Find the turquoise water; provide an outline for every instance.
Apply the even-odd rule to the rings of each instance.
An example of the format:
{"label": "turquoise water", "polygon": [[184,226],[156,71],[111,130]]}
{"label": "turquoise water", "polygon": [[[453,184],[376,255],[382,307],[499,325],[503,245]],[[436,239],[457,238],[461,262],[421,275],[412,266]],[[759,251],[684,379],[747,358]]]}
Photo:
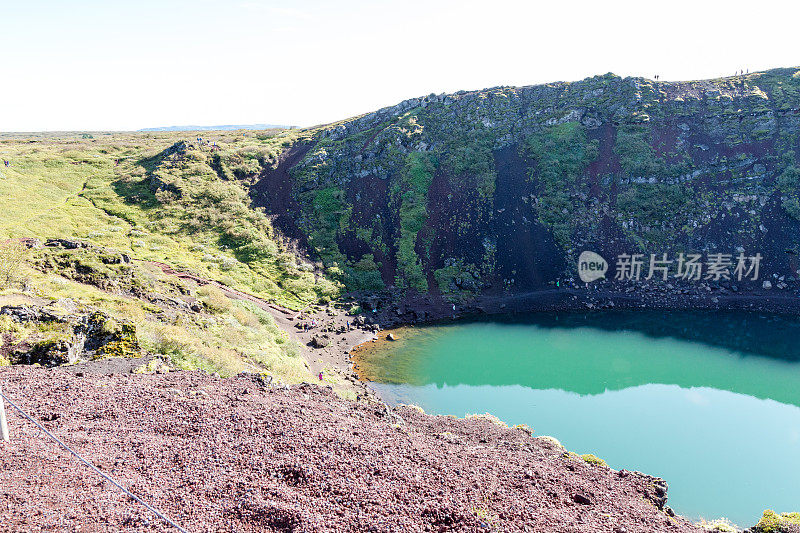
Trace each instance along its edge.
{"label": "turquoise water", "polygon": [[669,484],[669,504],[680,513],[694,519],[726,517],[742,526],[754,525],[765,508],[784,511],[800,510],[800,324],[795,319],[732,313],[675,313],[618,312],[595,315],[530,316],[523,320],[456,324],[398,330],[399,342],[383,343],[357,356],[363,374],[387,401],[418,404],[430,413],[458,415],[489,412],[510,424],[526,423],[539,435],[552,435],[576,453],[594,453],[616,469],[638,470],[665,478]]}

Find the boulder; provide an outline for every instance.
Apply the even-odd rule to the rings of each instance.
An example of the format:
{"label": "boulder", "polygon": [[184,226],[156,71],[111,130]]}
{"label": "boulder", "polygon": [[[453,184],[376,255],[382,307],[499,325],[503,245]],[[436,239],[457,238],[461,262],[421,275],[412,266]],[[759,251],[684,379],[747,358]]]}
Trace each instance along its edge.
{"label": "boulder", "polygon": [[318,349],[327,347],[331,341],[328,335],[316,335],[311,338],[310,345],[313,347]]}
{"label": "boulder", "polygon": [[592,503],[590,499],[586,496],[582,494],[578,493],[574,494],[572,498],[574,502],[575,502],[582,505],[589,505]]}
{"label": "boulder", "polygon": [[45,246],[52,247],[61,247],[66,249],[70,249],[87,248],[88,244],[87,243],[75,240],[63,239],[49,239],[45,242]]}
{"label": "boulder", "polygon": [[76,363],[83,348],[83,339],[77,336],[71,339],[45,340],[35,343],[26,351],[18,350],[13,355],[13,359],[15,363],[29,364],[37,364],[49,367]]}
{"label": "boulder", "polygon": [[4,315],[9,316],[16,322],[29,322],[33,321],[48,322],[65,322],[67,319],[51,312],[51,311],[38,307],[31,307],[23,305],[19,306],[3,306],[0,310],[0,316]]}

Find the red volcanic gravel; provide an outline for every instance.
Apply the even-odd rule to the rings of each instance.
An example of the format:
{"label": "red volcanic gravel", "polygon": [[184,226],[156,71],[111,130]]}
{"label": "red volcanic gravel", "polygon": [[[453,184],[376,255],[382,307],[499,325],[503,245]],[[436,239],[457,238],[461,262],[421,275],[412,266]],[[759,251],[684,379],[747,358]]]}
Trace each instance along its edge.
{"label": "red volcanic gravel", "polygon": [[[2,391],[61,439],[129,489],[191,532],[242,531],[487,531],[614,532],[699,531],[692,523],[657,508],[664,504],[658,479],[588,464],[545,439],[535,439],[524,429],[503,427],[487,419],[428,416],[410,407],[389,411],[382,404],[344,401],[318,386],[270,387],[251,375],[221,380],[198,372],[178,372],[165,375],[76,376],[66,371],[13,366],[0,371]],[[175,531],[75,459],[7,406],[12,441],[0,444],[0,529],[4,531]]]}

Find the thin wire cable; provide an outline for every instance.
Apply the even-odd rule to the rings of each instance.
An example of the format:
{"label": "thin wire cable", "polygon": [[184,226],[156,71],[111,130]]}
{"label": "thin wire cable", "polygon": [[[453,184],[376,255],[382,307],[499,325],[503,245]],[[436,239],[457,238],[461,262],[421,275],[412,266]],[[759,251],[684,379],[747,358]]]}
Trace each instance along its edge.
{"label": "thin wire cable", "polygon": [[126,494],[182,533],[190,533],[159,511],[128,490],[119,483],[98,468],[67,445],[41,425],[41,424],[26,413],[12,401],[0,390],[0,395],[6,402],[17,410],[22,416],[26,418],[62,447],[86,465]]}

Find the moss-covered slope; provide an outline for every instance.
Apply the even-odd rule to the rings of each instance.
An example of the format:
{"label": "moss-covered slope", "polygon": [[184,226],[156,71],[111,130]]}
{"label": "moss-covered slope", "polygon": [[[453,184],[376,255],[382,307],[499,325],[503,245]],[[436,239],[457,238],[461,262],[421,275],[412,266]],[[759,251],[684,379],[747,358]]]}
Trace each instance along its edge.
{"label": "moss-covered slope", "polygon": [[[296,233],[324,263],[331,278],[343,280],[349,288],[374,290],[386,286],[421,291],[440,291],[461,300],[486,291],[526,292],[575,275],[576,255],[587,248],[613,258],[619,253],[676,253],[680,251],[735,253],[739,250],[763,254],[765,272],[796,276],[800,229],[800,113],[800,70],[791,68],[707,81],[663,82],[605,74],[576,82],[523,87],[507,87],[418,98],[347,121],[311,130],[262,174],[251,191],[254,201],[285,222],[281,228]],[[271,197],[265,183],[284,194],[280,203]]]}

